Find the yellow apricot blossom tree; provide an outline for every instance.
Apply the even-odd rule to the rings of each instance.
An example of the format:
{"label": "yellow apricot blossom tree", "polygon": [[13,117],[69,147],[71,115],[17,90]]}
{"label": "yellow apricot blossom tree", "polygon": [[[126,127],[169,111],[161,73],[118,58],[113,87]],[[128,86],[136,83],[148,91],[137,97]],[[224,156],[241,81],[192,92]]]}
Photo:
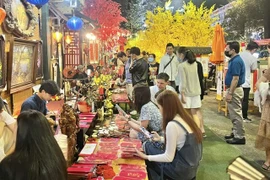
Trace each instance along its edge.
{"label": "yellow apricot blossom tree", "polygon": [[182,13],[178,11],[174,14],[169,10],[159,7],[154,10],[154,12],[147,12],[146,19],[146,30],[138,32],[136,38],[130,39],[128,42],[127,47],[137,46],[142,50],[144,50],[150,53],[155,53],[157,57],[157,62],[164,55],[165,51],[166,44],[170,42],[177,46],[195,46],[197,47],[210,46],[213,38],[214,32],[213,34],[214,27],[212,26],[216,19],[212,19],[210,15],[211,15],[214,9],[213,5],[209,10],[203,4],[197,8],[191,1],[183,6],[184,12]]}

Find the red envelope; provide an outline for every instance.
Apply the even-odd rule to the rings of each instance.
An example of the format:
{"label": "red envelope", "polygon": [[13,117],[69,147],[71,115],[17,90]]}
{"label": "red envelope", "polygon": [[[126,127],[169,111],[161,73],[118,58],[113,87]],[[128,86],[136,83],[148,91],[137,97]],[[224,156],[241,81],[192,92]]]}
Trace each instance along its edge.
{"label": "red envelope", "polygon": [[103,142],[113,142],[118,143],[120,139],[118,138],[101,138],[100,141]]}
{"label": "red envelope", "polygon": [[146,165],[142,165],[128,164],[121,164],[120,166],[120,170],[125,170],[136,171],[141,170],[142,171],[146,171]]}
{"label": "red envelope", "polygon": [[119,145],[122,147],[134,147],[141,148],[142,145],[141,142],[123,142]]}
{"label": "red envelope", "polygon": [[102,146],[107,147],[114,147],[118,146],[118,142],[114,143],[116,142],[101,142],[100,141],[99,146],[100,146],[104,147]]}
{"label": "red envelope", "polygon": [[123,170],[121,171],[120,171],[119,175],[125,177],[127,177],[139,179],[145,179],[147,175],[148,174],[144,171],[133,171]]}
{"label": "red envelope", "polygon": [[81,160],[77,161],[78,164],[93,165],[107,164],[111,163],[111,161],[105,160],[101,160],[95,159],[97,160],[90,160],[92,161],[86,160]]}
{"label": "red envelope", "polygon": [[133,142],[140,143],[142,142],[138,139],[128,138],[124,138],[122,142]]}
{"label": "red envelope", "polygon": [[69,167],[67,170],[68,173],[87,173],[91,172],[92,169],[90,168],[83,168]]}
{"label": "red envelope", "polygon": [[122,176],[116,176],[111,180],[145,180],[143,179],[133,178]]}
{"label": "red envelope", "polygon": [[[127,147],[122,147],[121,150],[123,152],[129,152],[136,153],[136,149],[132,147],[133,148]],[[137,150],[142,151],[144,150],[140,148]]]}
{"label": "red envelope", "polygon": [[80,121],[78,122],[83,123],[81,122],[86,123],[90,123],[94,120],[90,119],[80,119]]}

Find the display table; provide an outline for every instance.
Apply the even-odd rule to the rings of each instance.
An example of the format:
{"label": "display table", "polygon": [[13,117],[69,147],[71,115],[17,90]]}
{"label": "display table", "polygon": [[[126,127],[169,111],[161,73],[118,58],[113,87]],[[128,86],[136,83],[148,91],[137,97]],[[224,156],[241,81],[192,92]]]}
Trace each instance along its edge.
{"label": "display table", "polygon": [[[78,169],[79,172],[81,170],[76,167],[80,167],[83,171],[83,169],[92,168],[90,172],[86,174],[81,172],[82,177],[85,177],[86,179],[90,179],[89,176],[93,176],[95,173],[93,169],[97,169],[95,171],[99,172],[101,168],[105,167],[107,168],[111,167],[112,169],[108,174],[106,169],[104,175],[112,177],[106,179],[113,179],[118,180],[123,179],[127,180],[130,179],[143,180],[148,179],[147,176],[145,161],[134,155],[136,154],[135,148],[142,150],[142,144],[140,140],[128,138],[128,133],[124,131],[128,128],[123,124],[126,122],[122,122],[115,116],[102,121],[94,121],[95,125],[94,129],[89,130],[93,134],[88,139],[83,149],[79,155],[79,160],[68,169],[69,173],[69,179],[75,180],[74,176],[81,173],[74,173],[74,169]],[[122,132],[118,137],[111,137],[114,131]]]}
{"label": "display table", "polygon": [[127,104],[131,102],[130,101],[126,91],[126,89],[122,89],[118,88],[120,89],[116,89],[111,93],[113,93],[112,96],[112,102],[116,104],[123,103],[125,104],[125,111],[129,110],[128,109],[127,105],[129,105]]}

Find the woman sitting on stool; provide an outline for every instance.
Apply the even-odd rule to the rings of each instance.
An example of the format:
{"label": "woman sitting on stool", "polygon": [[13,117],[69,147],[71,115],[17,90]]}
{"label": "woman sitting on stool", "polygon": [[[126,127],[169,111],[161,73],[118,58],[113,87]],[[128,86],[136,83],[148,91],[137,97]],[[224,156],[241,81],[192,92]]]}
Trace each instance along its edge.
{"label": "woman sitting on stool", "polygon": [[[153,136],[152,141],[147,141],[144,144],[144,148],[145,154],[137,150],[138,156],[146,160],[147,167],[149,178],[151,180],[167,179],[182,180],[191,180],[196,179],[196,175],[199,163],[202,157],[202,133],[191,116],[183,107],[176,93],[166,90],[159,94],[157,98],[157,102],[161,113],[163,117],[163,129],[165,134],[165,138],[160,137],[156,132],[152,132]],[[164,150],[155,145],[155,141],[164,142],[167,148]]]}

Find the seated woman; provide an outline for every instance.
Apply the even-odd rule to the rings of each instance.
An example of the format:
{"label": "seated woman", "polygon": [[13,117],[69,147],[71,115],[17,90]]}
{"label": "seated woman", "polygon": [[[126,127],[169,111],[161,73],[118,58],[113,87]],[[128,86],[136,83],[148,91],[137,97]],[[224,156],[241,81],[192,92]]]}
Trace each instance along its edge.
{"label": "seated woman", "polygon": [[15,151],[11,154],[4,158],[0,164],[0,179],[11,180],[67,180],[67,168],[65,159],[61,150],[54,137],[51,129],[49,123],[46,118],[43,114],[37,111],[33,110],[29,110],[21,113],[18,117],[17,121],[18,125],[17,136]]}
{"label": "seated woman", "polygon": [[0,100],[0,161],[7,155],[14,151],[15,147],[16,136],[17,128],[17,123],[15,119],[6,111],[4,110],[4,106],[5,106],[3,101],[1,97]]}
{"label": "seated woman", "polygon": [[134,98],[136,110],[140,113],[139,120],[139,121],[133,119],[129,117],[126,117],[122,116],[122,119],[126,120],[132,129],[130,136],[131,138],[135,138],[137,137],[143,141],[145,141],[146,140],[141,130],[141,127],[143,127],[150,132],[155,130],[158,134],[162,135],[162,126],[161,128],[162,117],[156,104],[150,100],[151,96],[149,87],[136,87],[134,90]]}
{"label": "seated woman", "polygon": [[[146,160],[147,167],[149,178],[151,180],[158,180],[164,178],[164,179],[185,180],[191,180],[196,179],[196,175],[199,163],[202,157],[202,132],[195,123],[191,116],[183,107],[176,93],[168,90],[164,90],[157,98],[158,105],[163,117],[163,129],[166,135],[165,138],[160,137],[157,133],[153,132],[153,141],[148,141],[144,144],[144,148],[145,154],[137,150],[138,156]],[[155,145],[154,141],[160,141],[166,143],[166,149],[164,150]]]}

